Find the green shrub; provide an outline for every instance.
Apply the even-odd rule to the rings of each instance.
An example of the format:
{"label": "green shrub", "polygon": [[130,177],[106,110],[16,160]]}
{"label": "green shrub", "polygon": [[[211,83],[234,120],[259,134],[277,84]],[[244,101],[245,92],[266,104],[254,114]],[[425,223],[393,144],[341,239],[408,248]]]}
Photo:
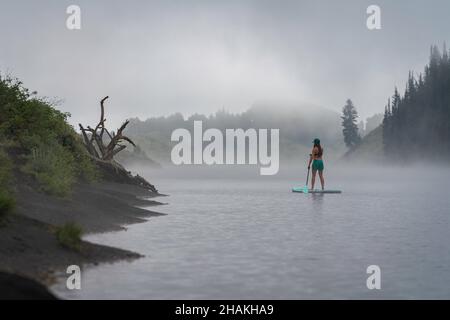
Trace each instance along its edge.
{"label": "green shrub", "polygon": [[10,190],[12,179],[12,165],[10,160],[7,154],[0,148],[0,222],[3,221],[6,216],[11,213],[15,205],[15,201]]}
{"label": "green shrub", "polygon": [[3,223],[5,218],[11,213],[15,206],[15,200],[10,194],[2,192],[0,192],[0,224],[2,224]]}
{"label": "green shrub", "polygon": [[12,178],[12,165],[11,161],[8,156],[3,149],[3,148],[0,147],[0,188],[6,188],[10,185]]}
{"label": "green shrub", "polygon": [[34,93],[29,93],[29,90],[23,87],[21,82],[10,77],[4,78],[0,77],[0,136],[10,143],[14,143],[23,149],[27,155],[23,171],[33,176],[38,182],[42,190],[51,194],[62,196],[69,194],[74,184],[78,179],[88,182],[92,182],[98,179],[99,175],[95,165],[88,155],[79,135],[75,131],[72,126],[68,124],[67,119],[70,115],[55,109],[52,103],[42,98],[38,98]]}
{"label": "green shrub", "polygon": [[76,180],[74,160],[73,155],[60,145],[56,144],[50,146],[43,146],[39,148],[33,148],[27,162],[23,168],[23,171],[35,177],[43,191],[53,195],[62,196],[68,195],[72,189],[72,187]]}
{"label": "green shrub", "polygon": [[56,228],[56,236],[59,243],[64,247],[72,250],[79,251],[81,250],[81,246],[82,240],[81,241],[82,233],[82,228],[78,225],[74,223],[67,223],[62,226]]}
{"label": "green shrub", "polygon": [[90,158],[84,145],[81,141],[81,137],[79,135],[75,135],[74,140],[72,152],[74,156],[76,163],[75,169],[77,177],[84,181],[89,183],[94,182],[100,180],[100,173],[93,159]]}
{"label": "green shrub", "polygon": [[81,156],[83,157],[79,157],[78,162],[77,172],[79,177],[80,178],[84,181],[90,183],[100,181],[101,177],[99,170],[98,170],[96,165],[93,160],[86,156]]}

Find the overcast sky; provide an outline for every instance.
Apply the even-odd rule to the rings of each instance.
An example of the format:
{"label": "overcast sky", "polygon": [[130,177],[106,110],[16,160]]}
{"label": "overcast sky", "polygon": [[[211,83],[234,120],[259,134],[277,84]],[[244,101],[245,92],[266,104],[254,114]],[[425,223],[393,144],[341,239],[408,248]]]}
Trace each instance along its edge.
{"label": "overcast sky", "polygon": [[[58,108],[72,114],[71,123],[94,123],[98,117],[98,102],[105,94],[110,96],[107,115],[110,126],[117,126],[122,119],[136,116],[143,118],[181,112],[186,115],[196,112],[210,114],[223,107],[233,112],[244,111],[256,101],[304,101],[339,111],[347,98],[352,98],[363,118],[382,111],[396,84],[403,89],[409,69],[421,72],[428,59],[429,46],[449,41],[450,19],[450,0],[421,1],[401,0],[392,1],[366,0],[344,1],[244,1],[184,0],[180,1],[42,0],[38,1],[0,0],[0,70],[20,78],[26,86],[44,96],[54,97],[64,100]],[[66,7],[74,3],[81,7],[82,30],[71,31],[66,28]],[[371,31],[366,28],[366,9],[371,3],[381,6],[382,29]]]}

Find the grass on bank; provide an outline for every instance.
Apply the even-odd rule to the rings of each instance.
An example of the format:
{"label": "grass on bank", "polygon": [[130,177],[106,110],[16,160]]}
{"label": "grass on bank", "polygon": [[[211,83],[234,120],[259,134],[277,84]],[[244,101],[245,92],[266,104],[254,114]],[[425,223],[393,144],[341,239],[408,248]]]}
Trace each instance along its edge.
{"label": "grass on bank", "polygon": [[68,249],[73,250],[78,252],[81,251],[81,247],[82,239],[81,239],[83,232],[81,227],[77,224],[71,222],[63,225],[64,226],[56,227],[56,232],[55,232],[58,242],[64,247]]}
{"label": "grass on bank", "polygon": [[10,160],[6,153],[0,148],[0,225],[2,225],[7,217],[13,210],[15,205],[15,201],[11,191],[12,175],[11,171],[12,165]]}
{"label": "grass on bank", "polygon": [[[43,191],[53,195],[62,196],[69,195],[74,185],[78,181],[92,182],[99,178],[97,168],[86,151],[81,138],[67,121],[70,114],[57,110],[52,103],[43,98],[38,98],[35,92],[31,93],[16,79],[0,76],[0,140],[20,150],[20,157],[24,160],[20,167],[21,171],[33,177]],[[13,159],[14,164],[17,159]]]}

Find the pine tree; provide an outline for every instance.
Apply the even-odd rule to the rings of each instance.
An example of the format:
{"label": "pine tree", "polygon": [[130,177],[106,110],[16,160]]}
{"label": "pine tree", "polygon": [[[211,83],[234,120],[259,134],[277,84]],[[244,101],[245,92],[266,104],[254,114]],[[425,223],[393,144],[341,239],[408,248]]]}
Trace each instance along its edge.
{"label": "pine tree", "polygon": [[396,88],[391,103],[386,106],[383,122],[383,141],[385,154],[389,157],[400,156],[402,160],[408,160],[414,158],[420,158],[429,160],[429,154],[438,154],[437,159],[450,159],[450,64],[449,53],[445,45],[441,54],[437,46],[431,46],[429,63],[425,68],[424,73],[420,74],[417,81],[411,72],[409,73],[406,88],[402,97]]}
{"label": "pine tree", "polygon": [[345,106],[343,108],[342,115],[341,117],[342,121],[344,141],[347,147],[352,148],[358,144],[361,140],[358,130],[357,121],[358,115],[355,107],[350,99],[348,99]]}

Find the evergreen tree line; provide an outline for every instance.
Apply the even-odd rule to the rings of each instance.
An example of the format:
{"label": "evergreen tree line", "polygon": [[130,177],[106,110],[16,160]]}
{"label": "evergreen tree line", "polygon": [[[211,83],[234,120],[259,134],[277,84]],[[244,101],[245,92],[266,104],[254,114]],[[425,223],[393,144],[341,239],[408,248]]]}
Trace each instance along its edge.
{"label": "evergreen tree line", "polygon": [[449,53],[444,45],[442,54],[436,45],[431,47],[430,60],[424,71],[416,77],[410,71],[404,95],[400,95],[396,87],[392,97],[386,105],[383,121],[383,136],[384,152],[388,158],[396,158],[405,160],[414,158],[439,159],[450,157],[450,64]]}

